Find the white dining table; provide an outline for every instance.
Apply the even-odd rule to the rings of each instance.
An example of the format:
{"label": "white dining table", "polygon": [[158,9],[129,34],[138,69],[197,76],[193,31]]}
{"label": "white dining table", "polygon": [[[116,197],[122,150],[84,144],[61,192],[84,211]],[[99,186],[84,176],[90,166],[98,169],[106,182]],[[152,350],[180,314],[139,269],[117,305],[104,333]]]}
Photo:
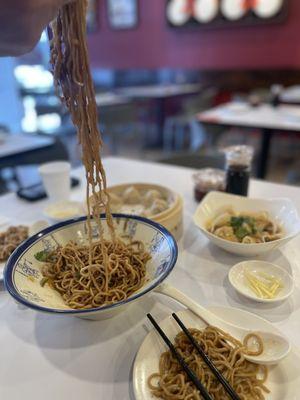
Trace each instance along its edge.
{"label": "white dining table", "polygon": [[130,103],[131,101],[132,100],[128,97],[123,96],[112,92],[106,92],[102,93],[97,93],[95,96],[97,107],[107,107],[111,106],[111,107]]}
{"label": "white dining table", "polygon": [[156,84],[148,85],[132,86],[121,88],[116,89],[117,93],[133,98],[158,99],[172,97],[194,94],[198,93],[203,87],[203,85],[196,83],[187,83],[179,84],[175,83],[173,84]]}
{"label": "white dining table", "polygon": [[0,159],[13,156],[18,156],[24,153],[48,147],[54,144],[54,139],[47,137],[38,136],[22,134],[4,134],[1,136],[0,147]]}
{"label": "white dining table", "polygon": [[287,104],[295,105],[299,105],[300,103],[300,85],[295,85],[283,89],[281,93],[279,98],[280,102]]}
{"label": "white dining table", "polygon": [[262,179],[266,177],[267,168],[270,157],[271,140],[275,133],[286,132],[296,134],[300,134],[300,106],[296,105],[280,105],[274,108],[271,104],[263,103],[254,107],[245,102],[239,102],[233,101],[222,104],[218,106],[197,114],[198,121],[207,125],[216,125],[228,127],[236,127],[244,129],[259,129],[261,132],[261,147],[258,159],[258,169],[257,173],[258,177]]}
{"label": "white dining table", "polygon": [[270,104],[264,103],[254,107],[247,103],[243,102],[238,102],[232,101],[210,109],[200,113],[197,116],[200,121],[217,122],[224,125],[245,127],[265,129],[271,129],[276,131],[281,130],[300,132],[300,107],[296,105],[280,105],[276,108]]}
{"label": "white dining table", "polygon": [[[57,400],[70,398],[74,400],[134,400],[132,385],[132,366],[137,352],[150,327],[145,314],[150,311],[158,321],[183,307],[178,303],[164,296],[151,293],[133,304],[121,314],[112,319],[101,321],[89,321],[73,317],[66,317],[44,314],[22,307],[15,303],[5,290],[0,291],[0,398],[10,400]],[[104,162],[109,185],[127,182],[145,182],[162,184],[181,194],[184,200],[184,233],[179,242],[179,255],[177,263],[168,280],[173,285],[187,294],[204,306],[214,305],[235,307],[250,311],[271,321],[289,337],[295,346],[300,346],[300,237],[295,238],[284,247],[263,257],[277,263],[292,273],[295,280],[295,289],[293,294],[288,300],[276,305],[254,303],[238,295],[230,286],[227,276],[230,267],[243,259],[227,253],[209,243],[192,222],[192,217],[197,205],[193,197],[192,169],[117,158],[106,158]],[[44,218],[42,211],[47,202],[27,203],[19,199],[13,193],[0,197],[0,212],[10,219],[12,223],[31,223]],[[292,200],[300,213],[300,188],[276,184],[252,179],[250,186],[250,196],[268,198],[285,196]],[[73,190],[71,198],[84,201],[84,188],[83,169],[78,169],[72,173],[81,178],[81,186]]]}

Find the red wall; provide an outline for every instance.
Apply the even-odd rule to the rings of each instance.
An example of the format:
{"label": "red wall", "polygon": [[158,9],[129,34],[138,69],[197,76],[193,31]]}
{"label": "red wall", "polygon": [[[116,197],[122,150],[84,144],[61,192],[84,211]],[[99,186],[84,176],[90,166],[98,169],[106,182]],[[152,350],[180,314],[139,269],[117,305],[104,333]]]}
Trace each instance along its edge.
{"label": "red wall", "polygon": [[264,26],[226,29],[190,31],[172,29],[167,26],[165,19],[165,0],[139,0],[139,26],[132,30],[113,30],[108,26],[106,4],[107,0],[99,0],[99,31],[90,35],[89,39],[92,65],[105,68],[154,68],[167,67],[211,69],[243,69],[284,68],[300,68],[300,0],[290,0],[290,8],[288,20],[281,24]]}

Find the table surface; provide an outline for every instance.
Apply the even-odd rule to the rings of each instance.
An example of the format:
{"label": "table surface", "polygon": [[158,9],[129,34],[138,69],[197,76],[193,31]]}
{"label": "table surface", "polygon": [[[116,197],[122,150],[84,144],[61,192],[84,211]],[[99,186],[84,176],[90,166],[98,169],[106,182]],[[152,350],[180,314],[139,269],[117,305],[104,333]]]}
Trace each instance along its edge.
{"label": "table surface", "polygon": [[[159,320],[182,308],[178,303],[164,296],[153,293],[132,304],[123,314],[107,321],[88,321],[70,317],[58,317],[35,312],[18,306],[3,289],[0,293],[0,334],[1,352],[0,375],[0,398],[12,400],[29,400],[41,398],[45,400],[64,399],[71,396],[73,400],[129,400],[134,400],[132,389],[132,366],[137,351],[150,327],[145,318],[146,313],[150,312]],[[226,253],[210,244],[192,223],[192,216],[197,206],[193,199],[193,186],[191,177],[193,170],[185,168],[108,157],[104,162],[109,184],[144,181],[166,185],[181,194],[184,199],[184,235],[179,243],[179,258],[176,266],[169,278],[169,282],[203,305],[218,305],[236,307],[253,312],[271,321],[286,334],[296,345],[300,346],[300,237],[296,238],[281,249],[265,257],[291,271],[295,279],[295,290],[290,299],[278,305],[258,305],[238,296],[234,290],[230,288],[227,277],[230,267],[242,259]],[[28,223],[43,218],[42,211],[47,201],[31,204],[18,199],[13,193],[0,197],[0,212],[11,218],[11,222]],[[252,180],[250,187],[250,195],[265,198],[283,196],[291,198],[300,211],[300,188]],[[74,200],[84,199],[84,179],[82,184],[71,193]],[[75,170],[75,175],[83,178],[83,170]]]}
{"label": "table surface", "polygon": [[97,106],[100,107],[108,106],[112,106],[126,104],[130,103],[130,98],[128,97],[111,92],[105,92],[101,93],[97,93],[95,97]]}
{"label": "table surface", "polygon": [[200,113],[196,116],[200,122],[224,125],[244,127],[267,129],[274,130],[300,131],[300,107],[292,105],[282,105],[275,108],[269,104],[262,104],[256,107],[253,107],[246,103],[233,102],[229,102]]}
{"label": "table surface", "polygon": [[300,85],[296,85],[294,86],[288,87],[283,90],[280,95],[280,100],[291,104],[300,104]]}
{"label": "table surface", "polygon": [[[123,95],[117,94],[112,91],[106,92],[96,93],[95,97],[97,106],[100,107],[120,105],[130,103],[131,99]],[[38,108],[42,107],[50,110],[54,110],[57,112],[62,108],[62,104],[59,98],[55,95],[50,95],[47,97],[42,97],[37,100],[37,104]]]}
{"label": "table surface", "polygon": [[20,134],[7,134],[1,136],[0,143],[0,158],[16,155],[26,152],[50,146],[54,143],[54,140],[51,138],[36,136]]}
{"label": "table surface", "polygon": [[134,98],[164,98],[195,93],[199,92],[202,87],[202,85],[195,83],[187,83],[185,84],[159,84],[153,85],[135,86],[127,87],[116,89],[116,92],[120,94]]}

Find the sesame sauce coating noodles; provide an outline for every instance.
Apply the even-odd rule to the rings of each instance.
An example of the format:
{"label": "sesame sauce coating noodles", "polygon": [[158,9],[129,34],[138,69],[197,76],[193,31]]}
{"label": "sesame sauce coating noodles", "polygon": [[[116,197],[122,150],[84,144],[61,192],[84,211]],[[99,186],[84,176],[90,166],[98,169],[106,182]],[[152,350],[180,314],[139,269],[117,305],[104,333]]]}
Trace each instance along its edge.
{"label": "sesame sauce coating noodles", "polygon": [[[82,159],[85,169],[87,184],[86,195],[87,211],[88,244],[84,245],[71,242],[46,255],[45,264],[42,270],[44,277],[41,284],[48,284],[59,292],[67,305],[76,309],[86,309],[114,303],[126,298],[145,284],[146,264],[150,257],[145,250],[142,242],[138,241],[125,242],[122,238],[116,237],[107,189],[105,172],[101,160],[102,140],[98,128],[97,109],[93,84],[90,72],[86,39],[86,12],[87,4],[86,0],[77,0],[61,8],[56,19],[51,23],[52,37],[50,42],[51,54],[51,63],[57,92],[70,112],[73,122],[77,129],[79,142],[82,148]],[[109,233],[109,239],[104,238],[100,217],[100,211],[104,206]],[[92,227],[92,217],[98,226],[100,238],[93,242]],[[93,208],[90,203],[90,194],[94,197]]]}
{"label": "sesame sauce coating noodles", "polygon": [[[116,238],[114,241],[108,240],[92,244],[92,262],[90,266],[89,261],[89,252],[86,246],[80,246],[70,242],[66,246],[59,248],[48,256],[49,261],[45,264],[43,272],[44,277],[48,278],[50,285],[56,289],[61,295],[66,304],[72,308],[79,309],[86,309],[114,303],[123,300],[127,298],[142,286],[145,280],[145,265],[150,257],[144,250],[143,245],[140,241],[132,242],[128,245]],[[103,257],[104,253],[107,258],[106,263]]]}
{"label": "sesame sauce coating noodles", "polygon": [[[223,331],[213,326],[208,326],[204,330],[190,329],[189,330],[193,336],[240,397],[243,400],[264,400],[264,394],[270,392],[265,385],[268,375],[268,371],[266,366],[255,364],[248,361],[244,358],[244,354],[259,355],[263,350],[263,345],[259,336],[255,335],[259,343],[259,347],[256,353],[247,349],[249,338],[245,338],[244,343],[242,343]],[[152,394],[158,399],[169,400],[201,400],[200,393],[194,386],[180,366],[178,362],[173,356],[170,351],[166,351],[161,356],[159,362],[159,372],[151,375],[148,379],[148,385]],[[205,386],[212,397],[216,400],[225,400],[229,398],[222,386],[194,348],[185,334],[181,331],[175,338],[175,346],[186,362]]]}

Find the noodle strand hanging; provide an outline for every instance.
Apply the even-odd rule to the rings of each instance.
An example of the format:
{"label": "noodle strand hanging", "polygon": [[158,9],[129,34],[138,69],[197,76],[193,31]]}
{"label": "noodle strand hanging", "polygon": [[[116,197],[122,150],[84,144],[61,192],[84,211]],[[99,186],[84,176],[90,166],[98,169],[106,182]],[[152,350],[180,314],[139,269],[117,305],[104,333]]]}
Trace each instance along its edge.
{"label": "noodle strand hanging", "polygon": [[[85,16],[87,4],[86,0],[79,0],[64,6],[60,11],[56,19],[51,25],[53,36],[51,43],[51,63],[53,67],[54,80],[58,93],[62,92],[62,99],[69,110],[74,124],[77,128],[79,142],[82,147],[82,159],[86,171],[87,187],[87,191],[86,195],[88,210],[88,219],[89,233],[91,234],[90,218],[91,210],[89,198],[92,191],[96,205],[104,205],[108,225],[114,238],[114,231],[108,195],[106,189],[106,177],[101,158],[102,142],[100,133],[98,127],[97,108],[95,97],[94,88],[89,67],[88,54],[86,40],[86,20]],[[99,207],[93,207],[94,217],[99,218]]]}
{"label": "noodle strand hanging", "polygon": [[[87,184],[86,193],[87,210],[88,245],[81,245],[71,242],[47,255],[43,269],[44,277],[41,284],[49,284],[60,293],[64,301],[69,307],[83,309],[96,307],[117,302],[125,299],[145,284],[146,264],[150,257],[145,250],[142,242],[134,241],[127,243],[116,237],[107,189],[106,176],[101,160],[102,142],[98,126],[97,108],[94,90],[89,64],[86,40],[86,14],[87,4],[86,0],[77,0],[62,7],[55,21],[51,24],[52,38],[50,43],[51,51],[51,62],[56,90],[70,112],[72,120],[77,129],[79,142],[82,148],[82,160],[84,165]],[[105,239],[100,221],[100,210],[104,207],[111,240]],[[92,227],[92,218],[97,223],[100,237],[98,241],[93,242]],[[91,194],[93,198],[93,208],[90,202]]]}

